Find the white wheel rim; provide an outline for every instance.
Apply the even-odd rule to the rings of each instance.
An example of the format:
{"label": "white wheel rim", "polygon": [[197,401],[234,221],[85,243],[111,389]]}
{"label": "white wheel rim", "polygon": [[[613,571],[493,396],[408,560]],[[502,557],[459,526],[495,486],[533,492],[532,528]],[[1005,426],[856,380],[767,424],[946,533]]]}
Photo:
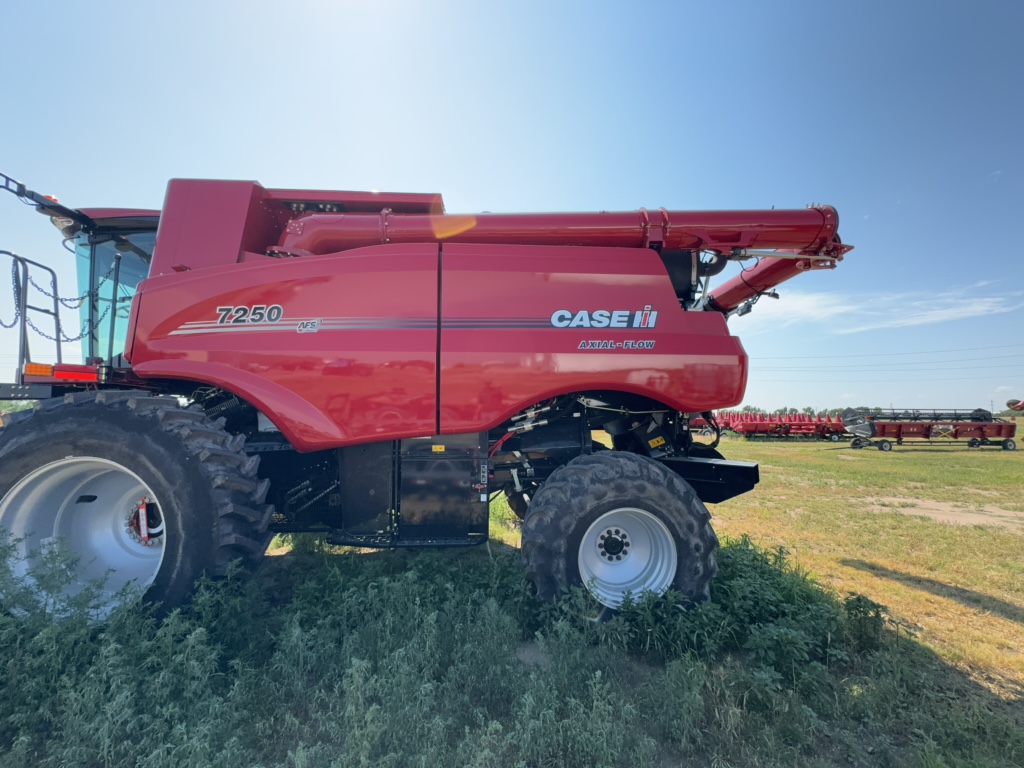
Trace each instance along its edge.
{"label": "white wheel rim", "polygon": [[[159,500],[138,476],[115,462],[93,457],[73,457],[43,466],[23,478],[0,501],[0,523],[19,543],[19,560],[14,566],[16,575],[26,576],[29,560],[60,541],[78,560],[77,578],[67,591],[70,596],[80,590],[85,583],[105,579],[102,612],[105,616],[114,608],[116,594],[130,584],[144,591],[155,581],[164,556],[164,524],[159,515]],[[149,512],[148,543],[144,543],[137,521],[139,505],[144,498]]]}
{"label": "white wheel rim", "polygon": [[602,515],[588,528],[581,541],[578,553],[578,568],[583,583],[600,603],[617,609],[628,591],[637,599],[647,590],[662,595],[673,584],[677,569],[677,552],[675,542],[666,525],[654,514],[638,508],[624,507],[612,510]]}

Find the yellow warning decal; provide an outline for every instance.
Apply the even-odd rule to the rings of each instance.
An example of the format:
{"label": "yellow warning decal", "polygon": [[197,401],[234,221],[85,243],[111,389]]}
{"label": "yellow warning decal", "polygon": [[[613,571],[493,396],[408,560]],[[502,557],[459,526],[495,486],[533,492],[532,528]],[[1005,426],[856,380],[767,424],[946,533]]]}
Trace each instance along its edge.
{"label": "yellow warning decal", "polygon": [[648,441],[649,446],[652,448],[657,448],[662,446],[666,444],[666,440],[662,437],[659,436],[652,440]]}
{"label": "yellow warning decal", "polygon": [[432,445],[432,452],[437,453],[443,453],[446,449],[444,445]]}

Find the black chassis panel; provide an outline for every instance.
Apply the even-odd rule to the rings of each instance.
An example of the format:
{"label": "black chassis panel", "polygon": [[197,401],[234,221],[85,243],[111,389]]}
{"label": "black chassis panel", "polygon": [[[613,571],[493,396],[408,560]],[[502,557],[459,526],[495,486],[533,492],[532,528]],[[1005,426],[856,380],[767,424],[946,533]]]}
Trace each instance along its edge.
{"label": "black chassis panel", "polygon": [[479,543],[487,539],[489,515],[488,444],[486,432],[402,440],[400,451],[398,522],[400,545],[415,542],[419,545],[426,545],[435,540],[446,543],[461,540],[465,543]]}
{"label": "black chassis panel", "polygon": [[28,400],[39,400],[48,399],[54,396],[54,387],[46,384],[27,384],[23,385],[6,383],[0,383],[0,401],[15,400],[13,401]]}
{"label": "black chassis panel", "polygon": [[334,519],[329,537],[331,543],[367,547],[395,547],[466,546],[487,541],[489,519],[487,433],[474,433],[410,439],[342,448],[337,450],[340,512]]}
{"label": "black chassis panel", "polygon": [[692,486],[700,499],[706,503],[718,503],[752,490],[759,481],[759,469],[757,463],[733,461],[715,458],[662,457],[657,460],[678,474]]}

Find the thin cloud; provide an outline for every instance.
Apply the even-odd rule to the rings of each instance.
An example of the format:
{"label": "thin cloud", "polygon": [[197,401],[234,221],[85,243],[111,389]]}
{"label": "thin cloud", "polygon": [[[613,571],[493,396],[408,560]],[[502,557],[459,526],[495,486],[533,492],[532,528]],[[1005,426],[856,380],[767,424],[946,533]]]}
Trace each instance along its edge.
{"label": "thin cloud", "polygon": [[826,332],[845,335],[877,330],[923,326],[1014,312],[1024,308],[1024,291],[996,293],[984,290],[989,285],[983,282],[967,288],[936,293],[914,292],[873,295],[869,304],[852,301],[848,296],[837,293],[796,293],[780,288],[780,300],[761,299],[750,314],[758,316],[748,325],[744,317],[732,320],[748,335],[767,332],[772,329],[813,322]]}
{"label": "thin cloud", "polygon": [[[874,330],[923,326],[1013,312],[1024,307],[1024,302],[1015,294],[1004,295],[970,296],[965,289],[926,296],[919,294],[905,294],[877,297],[875,302],[878,306],[891,308],[887,310],[863,309],[859,323],[847,327],[835,329],[836,333],[851,334]],[[899,307],[897,312],[892,311],[891,307]]]}
{"label": "thin cloud", "polygon": [[834,320],[844,316],[854,315],[861,310],[861,306],[840,294],[824,293],[791,293],[780,287],[780,300],[762,297],[749,315],[732,320],[738,326],[742,324],[744,335],[755,335],[779,328],[785,328],[807,322],[820,322]]}

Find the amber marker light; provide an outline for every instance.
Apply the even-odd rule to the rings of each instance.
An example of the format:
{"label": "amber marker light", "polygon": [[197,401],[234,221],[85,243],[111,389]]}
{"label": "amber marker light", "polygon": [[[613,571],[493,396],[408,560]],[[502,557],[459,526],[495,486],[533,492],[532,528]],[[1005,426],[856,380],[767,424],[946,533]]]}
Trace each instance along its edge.
{"label": "amber marker light", "polygon": [[29,362],[24,365],[23,373],[27,376],[31,376],[52,377],[54,369],[52,365],[33,363]]}

